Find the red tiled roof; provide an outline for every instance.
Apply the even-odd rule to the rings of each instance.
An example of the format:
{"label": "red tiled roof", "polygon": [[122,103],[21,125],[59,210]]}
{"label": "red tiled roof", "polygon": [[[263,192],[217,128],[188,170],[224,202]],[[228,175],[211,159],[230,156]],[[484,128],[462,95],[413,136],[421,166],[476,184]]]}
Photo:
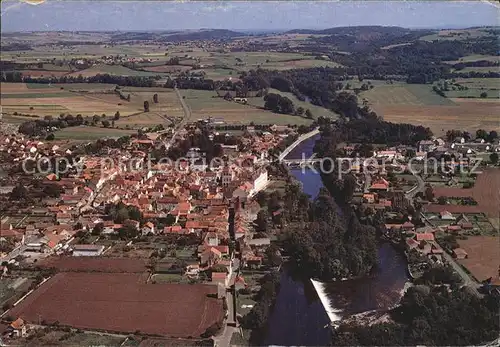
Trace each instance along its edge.
{"label": "red tiled roof", "polygon": [[419,243],[414,239],[412,238],[407,238],[406,241],[407,245],[411,247],[414,247],[418,246]]}
{"label": "red tiled roof", "polygon": [[454,254],[458,256],[460,255],[464,255],[465,256],[469,254],[463,249],[461,248],[457,248],[453,250]]}
{"label": "red tiled roof", "polygon": [[417,233],[416,236],[416,240],[419,241],[425,240],[428,241],[433,241],[434,239],[434,234],[432,233]]}
{"label": "red tiled roof", "polygon": [[228,254],[229,252],[229,247],[225,245],[221,245],[219,246],[218,246],[213,247],[223,254]]}
{"label": "red tiled roof", "polygon": [[404,228],[413,228],[414,226],[414,224],[408,221],[406,222],[401,226]]}
{"label": "red tiled roof", "polygon": [[226,279],[227,275],[225,272],[212,272],[212,280],[215,279]]}

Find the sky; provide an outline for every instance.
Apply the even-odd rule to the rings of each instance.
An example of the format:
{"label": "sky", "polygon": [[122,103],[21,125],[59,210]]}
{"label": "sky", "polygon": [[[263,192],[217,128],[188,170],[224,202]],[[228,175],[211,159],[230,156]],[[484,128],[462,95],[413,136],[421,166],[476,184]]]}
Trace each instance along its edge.
{"label": "sky", "polygon": [[[18,31],[77,31],[178,30],[206,28],[240,30],[284,30],[304,28],[313,28],[318,29],[343,26],[370,25],[400,26],[408,28],[452,28],[499,25],[500,12],[498,5],[485,1],[454,2],[450,1],[368,1],[364,2],[338,1],[329,2],[287,1],[274,2],[270,1],[253,1],[249,2],[223,1],[210,2],[206,1],[113,1],[19,0],[2,0],[1,5],[1,28],[3,32]],[[22,1],[43,2],[36,5],[30,4]]]}

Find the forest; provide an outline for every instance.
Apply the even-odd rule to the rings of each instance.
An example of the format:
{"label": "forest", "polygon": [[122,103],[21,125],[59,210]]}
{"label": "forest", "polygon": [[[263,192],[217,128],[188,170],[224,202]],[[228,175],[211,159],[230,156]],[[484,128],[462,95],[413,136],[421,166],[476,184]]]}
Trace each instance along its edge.
{"label": "forest", "polygon": [[271,215],[273,223],[280,225],[287,225],[283,247],[285,254],[289,256],[291,269],[294,274],[302,278],[317,278],[323,280],[339,279],[348,277],[361,276],[368,274],[377,263],[377,241],[375,235],[375,229],[368,225],[362,225],[350,210],[342,210],[327,190],[323,188],[315,200],[310,201],[308,196],[302,192],[300,186],[294,183],[288,183],[283,193],[274,192],[269,195],[263,193],[256,197],[260,205],[267,208],[260,212],[256,221],[257,231],[267,231],[267,221]]}
{"label": "forest", "polygon": [[498,338],[499,306],[498,298],[488,295],[483,298],[479,298],[470,293],[465,289],[456,289],[449,291],[447,287],[431,287],[423,285],[418,285],[409,289],[401,300],[401,305],[390,313],[393,322],[377,324],[369,326],[353,325],[341,325],[334,333],[332,344],[336,346],[356,345],[375,346],[406,346],[410,345],[443,346],[449,346],[476,345],[480,343],[488,342]]}
{"label": "forest", "polygon": [[96,83],[115,84],[121,86],[148,87],[153,87],[155,81],[161,78],[161,76],[150,77],[134,76],[123,76],[104,74],[98,74],[94,76],[84,77],[82,75],[74,76],[46,77],[32,78],[28,76],[24,76],[20,71],[3,71],[0,80],[2,82],[11,82],[38,83],[42,84],[57,83]]}

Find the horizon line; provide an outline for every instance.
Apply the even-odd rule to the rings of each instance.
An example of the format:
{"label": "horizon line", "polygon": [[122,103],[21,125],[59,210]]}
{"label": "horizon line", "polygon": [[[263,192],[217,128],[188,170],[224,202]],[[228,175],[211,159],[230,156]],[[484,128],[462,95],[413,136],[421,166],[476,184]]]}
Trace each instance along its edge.
{"label": "horizon line", "polygon": [[128,32],[172,32],[195,31],[205,31],[224,30],[238,32],[242,33],[247,32],[282,32],[304,30],[308,30],[319,31],[337,28],[353,28],[374,27],[397,28],[412,30],[460,30],[484,28],[500,28],[500,25],[468,26],[453,25],[433,26],[429,26],[407,27],[395,25],[386,25],[375,24],[371,25],[348,25],[321,27],[308,27],[272,29],[260,28],[247,29],[225,28],[205,28],[207,27],[197,28],[169,29],[135,29],[93,30],[78,30],[80,29],[71,30],[1,30],[2,33],[38,33],[53,32],[70,33],[74,32],[97,33]]}

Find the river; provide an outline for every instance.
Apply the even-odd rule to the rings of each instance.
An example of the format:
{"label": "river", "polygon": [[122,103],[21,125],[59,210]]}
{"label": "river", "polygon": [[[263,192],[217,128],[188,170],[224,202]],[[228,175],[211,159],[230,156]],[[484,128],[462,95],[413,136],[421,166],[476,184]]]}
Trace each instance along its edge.
{"label": "river", "polygon": [[[330,320],[315,290],[310,281],[301,281],[293,279],[284,271],[281,276],[281,287],[272,313],[269,319],[269,328],[264,345],[329,345],[331,340]],[[322,283],[320,284],[329,304],[329,311],[335,311],[340,318],[346,318],[354,314],[374,310],[385,310],[398,303],[403,292],[404,286],[408,279],[406,265],[406,259],[386,242],[379,246],[379,263],[378,270],[370,277],[352,280]],[[319,189],[323,187],[320,175],[311,170],[293,169],[292,173],[302,184],[304,192],[314,198],[318,195]],[[312,154],[315,140],[319,137],[313,137],[300,145],[289,154],[288,158],[301,158],[303,152],[307,158]]]}

